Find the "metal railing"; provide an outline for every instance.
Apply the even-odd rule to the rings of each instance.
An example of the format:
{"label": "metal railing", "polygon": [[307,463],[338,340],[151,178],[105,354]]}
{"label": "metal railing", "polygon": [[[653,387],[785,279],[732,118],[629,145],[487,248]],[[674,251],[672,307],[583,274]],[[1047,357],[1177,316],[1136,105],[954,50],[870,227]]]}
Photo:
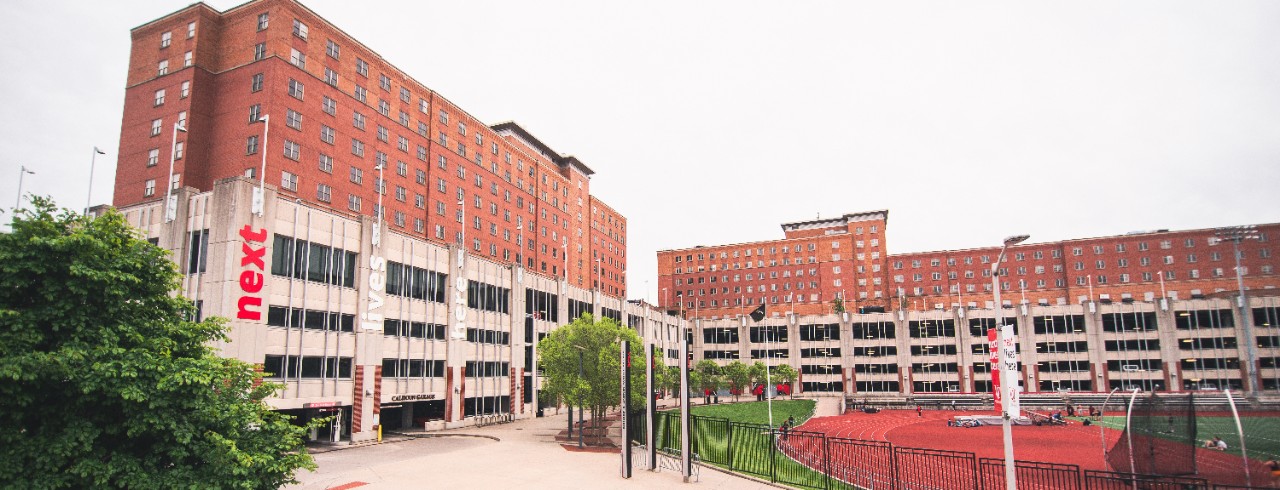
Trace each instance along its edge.
{"label": "metal railing", "polygon": [[[702,464],[710,464],[772,482],[799,488],[887,490],[992,490],[1005,488],[1003,459],[977,458],[974,453],[896,446],[889,442],[830,437],[823,433],[793,430],[784,432],[766,425],[735,422],[726,419],[693,415],[691,419],[691,448]],[[1045,490],[1178,489],[1248,490],[1248,487],[1209,484],[1205,479],[1082,470],[1076,465],[1029,461],[1015,461],[1019,489]],[[674,454],[680,446],[679,413],[672,411],[655,414],[655,439],[659,454]],[[643,444],[644,413],[631,415],[633,441]]]}

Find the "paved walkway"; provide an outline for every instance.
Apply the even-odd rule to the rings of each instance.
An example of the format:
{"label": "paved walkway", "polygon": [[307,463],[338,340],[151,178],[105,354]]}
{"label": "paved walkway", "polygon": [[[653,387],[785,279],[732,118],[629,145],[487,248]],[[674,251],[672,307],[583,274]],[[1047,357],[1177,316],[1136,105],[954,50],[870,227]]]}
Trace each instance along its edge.
{"label": "paved walkway", "polygon": [[[335,450],[317,449],[315,456],[319,469],[315,472],[303,471],[297,476],[301,483],[287,488],[312,489],[487,488],[556,488],[579,489],[620,488],[668,488],[683,485],[681,474],[672,471],[650,472],[636,466],[630,480],[619,477],[620,457],[617,453],[576,452],[567,450],[553,440],[555,434],[565,428],[567,422],[563,411],[557,416],[552,409],[546,417],[480,428],[465,428],[421,434],[420,438],[393,437],[381,444],[358,446]],[[700,471],[700,481],[690,483],[691,488],[724,489],[761,489],[774,488],[769,484],[721,472],[705,466]]]}

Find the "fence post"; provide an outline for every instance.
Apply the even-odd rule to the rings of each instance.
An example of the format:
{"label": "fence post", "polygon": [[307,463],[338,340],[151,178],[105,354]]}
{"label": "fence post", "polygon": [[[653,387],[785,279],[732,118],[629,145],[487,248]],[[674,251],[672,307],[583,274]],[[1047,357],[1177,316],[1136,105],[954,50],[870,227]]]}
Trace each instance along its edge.
{"label": "fence post", "polygon": [[831,484],[831,466],[829,460],[829,441],[825,434],[822,435],[823,445],[822,444],[823,454],[822,459],[823,463],[824,485],[824,490],[830,490]]}
{"label": "fence post", "polygon": [[893,444],[889,444],[890,458],[890,462],[892,471],[892,475],[891,488],[897,488],[900,481],[901,481],[899,473],[898,462],[898,456],[896,448]]}
{"label": "fence post", "polygon": [[776,471],[776,452],[777,446],[776,435],[772,427],[769,427],[770,455],[770,480],[773,484],[777,482]]}
{"label": "fence post", "polygon": [[734,427],[731,422],[726,421],[727,431],[727,464],[730,469],[733,470],[734,454],[733,437]]}

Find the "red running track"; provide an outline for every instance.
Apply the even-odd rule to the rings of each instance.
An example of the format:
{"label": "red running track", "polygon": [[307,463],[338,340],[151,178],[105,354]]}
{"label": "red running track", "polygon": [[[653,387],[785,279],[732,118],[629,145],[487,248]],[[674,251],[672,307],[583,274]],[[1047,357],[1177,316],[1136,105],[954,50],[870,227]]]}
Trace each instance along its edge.
{"label": "red running track", "polygon": [[[968,428],[946,426],[946,421],[956,415],[997,416],[995,411],[924,411],[922,415],[913,410],[885,410],[875,414],[853,412],[843,415],[810,419],[796,428],[797,431],[824,433],[827,437],[888,442],[898,447],[921,448],[973,453],[978,458],[1003,458],[1003,433],[1000,425]],[[1122,431],[1084,425],[1072,419],[1067,426],[1013,426],[1014,453],[1017,460],[1077,465],[1081,470],[1094,470],[1127,472],[1128,468],[1111,469],[1104,459],[1104,447],[1109,448],[1116,443]],[[890,475],[886,467],[890,463],[871,447],[850,447],[830,455],[833,471],[842,472],[841,479],[856,483],[883,480],[902,479],[903,475]],[[1199,448],[1199,477],[1221,484],[1245,484],[1239,456]],[[805,461],[812,455],[821,454],[820,438],[792,437],[780,443],[781,449],[794,459],[813,467],[820,465]],[[1268,476],[1260,463],[1251,462],[1254,485],[1266,484]],[[962,475],[956,486],[971,488],[973,475]]]}

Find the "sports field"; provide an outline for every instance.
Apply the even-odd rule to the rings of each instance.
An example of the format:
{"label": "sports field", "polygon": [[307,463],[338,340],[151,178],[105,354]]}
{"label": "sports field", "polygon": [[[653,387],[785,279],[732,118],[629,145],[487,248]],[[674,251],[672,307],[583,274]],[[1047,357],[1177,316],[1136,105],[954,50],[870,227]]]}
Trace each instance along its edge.
{"label": "sports field", "polygon": [[[799,400],[774,402],[774,427],[788,416],[795,416],[798,426],[786,437],[771,436],[767,430],[752,430],[726,421],[695,425],[695,438],[706,462],[794,486],[823,488],[824,471],[833,476],[824,483],[833,488],[893,481],[903,485],[910,483],[912,465],[907,458],[920,456],[931,474],[919,474],[920,481],[937,482],[938,477],[955,482],[953,486],[942,482],[940,488],[968,488],[975,479],[989,478],[992,468],[973,470],[969,461],[1003,457],[1002,427],[996,426],[965,428],[947,426],[946,421],[956,415],[996,415],[990,411],[927,410],[920,414],[912,410],[888,410],[873,414],[853,412],[838,416],[809,418],[813,402]],[[1128,468],[1111,468],[1104,453],[1115,445],[1122,433],[1123,417],[1110,417],[1086,427],[1080,418],[1071,418],[1066,426],[1014,426],[1013,443],[1016,460],[1074,465],[1083,470],[1128,472]],[[1228,442],[1229,451],[1195,448],[1197,474],[1187,476],[1209,479],[1212,483],[1242,485],[1246,483],[1235,424],[1228,414],[1204,414],[1196,420],[1199,440],[1218,435]],[[1280,448],[1280,414],[1252,414],[1242,420],[1249,450],[1253,486],[1269,485],[1269,474],[1260,462],[1273,457]],[[768,424],[764,403],[742,403],[694,408],[695,416],[723,418],[750,424]],[[945,475],[935,474],[938,460],[955,456],[956,469]]]}

